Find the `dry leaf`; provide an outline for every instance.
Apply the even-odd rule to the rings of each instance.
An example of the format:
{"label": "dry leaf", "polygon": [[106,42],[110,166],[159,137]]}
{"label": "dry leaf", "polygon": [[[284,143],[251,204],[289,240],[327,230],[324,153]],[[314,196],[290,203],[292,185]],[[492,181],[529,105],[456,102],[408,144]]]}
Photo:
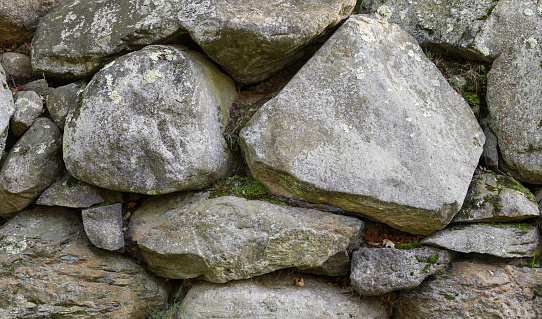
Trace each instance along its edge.
{"label": "dry leaf", "polygon": [[388,239],[384,239],[382,244],[383,244],[384,247],[389,247],[394,248],[395,244],[390,240]]}

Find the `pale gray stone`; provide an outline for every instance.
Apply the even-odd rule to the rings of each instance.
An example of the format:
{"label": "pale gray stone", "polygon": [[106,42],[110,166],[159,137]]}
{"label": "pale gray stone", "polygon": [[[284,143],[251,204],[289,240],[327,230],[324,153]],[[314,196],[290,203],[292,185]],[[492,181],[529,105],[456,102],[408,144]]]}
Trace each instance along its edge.
{"label": "pale gray stone", "polygon": [[15,94],[15,104],[16,110],[13,115],[10,122],[10,128],[13,134],[18,137],[22,135],[34,122],[41,114],[43,110],[43,102],[41,98],[38,94],[33,91],[20,91]]}
{"label": "pale gray stone", "polygon": [[512,47],[496,59],[488,76],[487,100],[490,117],[490,127],[497,137],[500,151],[504,160],[507,164],[505,168],[519,181],[536,184],[542,184],[542,92],[540,88],[542,81],[542,67],[540,67],[540,57],[542,53],[542,37],[539,36]]}
{"label": "pale gray stone", "polygon": [[358,293],[362,295],[369,296],[381,295],[396,290],[408,289],[416,287],[424,280],[428,277],[442,271],[454,257],[456,253],[449,251],[426,246],[421,248],[407,249],[383,248],[361,248],[353,253],[352,260],[351,284]]}
{"label": "pale gray stone", "polygon": [[348,318],[381,319],[389,318],[387,311],[375,298],[367,297],[360,297],[354,294],[342,293],[339,288],[330,286],[316,278],[300,274],[292,275],[299,279],[303,277],[304,287],[297,287],[285,271],[254,278],[250,280],[236,281],[223,285],[201,282],[195,284],[189,291],[176,315],[178,319],[191,318],[278,318],[290,319],[305,318]]}
{"label": "pale gray stone", "polygon": [[529,224],[507,224],[503,223],[501,224],[476,224],[456,226],[439,231],[428,237],[422,239],[421,243],[464,253],[476,253],[487,254],[503,258],[524,257],[530,257],[538,255],[542,252],[541,247],[541,240],[540,233],[538,228]]}
{"label": "pale gray stone", "polygon": [[82,90],[79,85],[73,83],[68,85],[63,86],[53,89],[46,99],[47,108],[53,120],[58,127],[63,131],[66,118],[67,118],[68,114],[73,113],[77,107],[77,105],[79,94]]}
{"label": "pale gray stone", "polygon": [[39,118],[27,131],[11,149],[0,171],[0,217],[9,218],[30,204],[59,177],[63,169],[61,142],[62,137],[60,132],[53,122],[45,118]]}
{"label": "pale gray stone", "polygon": [[4,319],[53,318],[102,318],[106,319],[129,318],[142,318],[150,307],[156,307],[167,301],[167,287],[163,281],[146,272],[144,268],[132,260],[121,255],[98,250],[89,241],[84,232],[80,216],[75,212],[65,208],[38,207],[32,210],[19,213],[0,228],[0,317]]}
{"label": "pale gray stone", "polygon": [[232,157],[222,134],[229,118],[229,110],[237,94],[234,83],[230,78],[220,72],[212,62],[196,52],[183,50],[172,46],[149,46],[141,50],[125,55],[96,74],[83,93],[78,107],[73,116],[66,120],[64,135],[64,159],[67,169],[75,178],[102,188],[153,195],[191,189],[202,189],[228,172],[232,163]]}
{"label": "pale gray stone", "polygon": [[534,195],[526,188],[511,177],[497,174],[491,172],[475,174],[470,186],[462,208],[454,218],[452,222],[504,222],[517,221],[540,216],[539,210]]}
{"label": "pale gray stone", "polygon": [[12,115],[15,111],[15,107],[13,97],[6,80],[6,73],[0,64],[0,157],[4,155],[6,145],[6,141],[9,129],[9,123]]}
{"label": "pale gray stone", "polygon": [[11,52],[6,52],[1,54],[0,55],[0,62],[3,66],[5,71],[8,77],[17,80],[21,80],[30,78],[33,74],[31,63],[31,58],[27,55],[21,53]]}
{"label": "pale gray stone", "polygon": [[483,318],[538,319],[542,313],[542,291],[540,287],[542,280],[542,269],[529,267],[519,268],[512,265],[503,263],[493,264],[484,264],[480,261],[462,261],[460,262],[452,262],[443,274],[435,277],[421,284],[418,288],[402,291],[394,306],[394,318],[401,319],[460,319]]}
{"label": "pale gray stone", "polygon": [[148,200],[132,215],[127,234],[137,245],[139,253],[147,263],[151,271],[163,277],[179,279],[199,278],[212,282],[222,283],[231,280],[244,279],[289,267],[308,268],[317,268],[336,255],[343,256],[342,263],[350,262],[345,252],[351,251],[359,241],[360,233],[364,223],[357,219],[309,209],[288,207],[257,200],[248,200],[236,197],[221,197],[207,200],[208,193],[192,195],[186,194],[173,194]]}
{"label": "pale gray stone", "polygon": [[358,14],[350,18],[303,67],[276,97],[260,108],[240,134],[240,142],[252,174],[276,194],[318,203],[325,203],[362,215],[404,231],[420,234],[429,234],[447,225],[461,206],[482,150],[484,135],[468,105],[448,84],[432,62],[428,60],[414,39],[396,25],[384,23]]}
{"label": "pale gray stone", "polygon": [[89,208],[82,210],[82,218],[85,231],[93,245],[99,248],[114,251],[124,251],[124,238],[122,228],[123,224],[122,211],[122,206],[121,202],[116,204]]}

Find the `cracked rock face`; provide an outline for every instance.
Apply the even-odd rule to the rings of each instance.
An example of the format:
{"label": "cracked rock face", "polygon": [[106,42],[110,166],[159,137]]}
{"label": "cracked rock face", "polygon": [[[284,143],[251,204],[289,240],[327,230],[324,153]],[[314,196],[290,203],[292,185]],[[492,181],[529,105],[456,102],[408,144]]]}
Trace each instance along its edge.
{"label": "cracked rock face", "polygon": [[358,219],[309,209],[288,207],[266,202],[227,196],[207,200],[207,193],[193,195],[189,194],[173,194],[152,199],[144,203],[131,217],[128,232],[131,239],[137,243],[139,253],[147,263],[151,271],[163,277],[179,279],[198,278],[217,283],[222,283],[232,280],[244,279],[285,268],[294,267],[303,269],[320,267],[331,259],[338,264],[349,263],[348,256],[345,252],[350,252],[358,242],[363,223]]}
{"label": "cracked rock face", "polygon": [[397,26],[359,15],[349,18],[277,96],[265,104],[254,116],[240,134],[240,142],[252,174],[273,192],[289,198],[299,198],[310,202],[325,203],[386,223],[397,229],[418,234],[429,234],[446,226],[461,207],[484,143],[484,135],[468,105],[448,84],[411,36]]}
{"label": "cracked rock face", "polygon": [[223,136],[223,131],[228,119],[229,109],[237,94],[233,81],[225,75],[209,60],[197,53],[170,46],[149,46],[139,51],[123,56],[97,73],[85,89],[78,108],[67,121],[64,130],[64,161],[69,172],[77,179],[99,187],[114,190],[154,195],[184,190],[204,188],[227,172],[233,161]]}

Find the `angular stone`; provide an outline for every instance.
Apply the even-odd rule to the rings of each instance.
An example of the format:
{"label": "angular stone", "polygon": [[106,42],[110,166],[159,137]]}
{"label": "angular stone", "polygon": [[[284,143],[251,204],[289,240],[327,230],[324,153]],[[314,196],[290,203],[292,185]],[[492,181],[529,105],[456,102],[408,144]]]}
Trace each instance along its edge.
{"label": "angular stone", "polygon": [[0,230],[0,317],[8,319],[19,318],[55,318],[59,317],[74,318],[141,318],[147,311],[149,307],[159,306],[167,300],[167,291],[164,283],[148,273],[134,261],[120,255],[97,250],[88,240],[84,232],[81,220],[77,213],[65,208],[38,207],[30,211],[22,212],[7,222]]}
{"label": "angular stone", "polygon": [[299,279],[303,277],[304,287],[296,286],[289,275],[283,272],[266,275],[248,280],[236,281],[223,285],[201,282],[195,284],[189,291],[176,315],[178,319],[189,318],[284,318],[290,319],[303,318],[367,318],[382,319],[389,318],[388,314],[384,307],[374,298],[342,293],[338,288],[330,286],[314,277],[303,275],[291,275]]}
{"label": "angular stone", "polygon": [[122,228],[123,224],[122,213],[122,203],[116,203],[118,204],[90,208],[82,210],[82,218],[85,231],[90,240],[96,247],[112,251],[124,251],[124,238]]}
{"label": "angular stone", "polygon": [[303,49],[321,35],[347,18],[354,8],[356,0],[306,1],[286,0],[278,2],[253,0],[249,1],[227,0],[214,2],[204,2],[197,0],[188,0],[179,15],[180,22],[210,58],[222,66],[236,81],[247,84],[260,82],[300,58]]}
{"label": "angular stone", "polygon": [[486,166],[490,169],[494,171],[498,171],[499,156],[498,149],[498,142],[497,138],[489,128],[484,128],[484,134],[486,138],[484,145],[483,152],[483,156]]}
{"label": "angular stone", "polygon": [[12,94],[7,83],[6,78],[6,73],[0,64],[0,157],[2,157],[5,151],[7,137],[9,129],[9,123],[12,115],[15,111],[15,107]]}
{"label": "angular stone", "polygon": [[73,113],[77,107],[78,95],[82,90],[77,84],[73,83],[53,89],[50,94],[46,97],[47,108],[53,120],[62,132],[64,128],[65,121],[69,113]]}
{"label": "angular stone", "polygon": [[540,65],[540,57],[542,53],[542,37],[538,37],[512,47],[496,59],[488,76],[487,100],[490,117],[490,127],[497,137],[500,151],[510,173],[519,181],[536,184],[542,184],[542,93],[539,88],[542,81],[542,69]]}
{"label": "angular stone", "polygon": [[411,290],[402,291],[394,306],[394,318],[401,319],[459,319],[482,318],[518,318],[534,319],[539,318],[542,311],[542,291],[540,287],[542,280],[542,269],[528,267],[520,268],[502,263],[498,264],[484,264],[480,262],[464,261],[460,262],[452,262],[444,274],[422,283],[419,287]]}
{"label": "angular stone", "polygon": [[502,222],[517,221],[540,216],[539,210],[534,195],[526,188],[511,177],[502,175],[497,175],[491,172],[475,174],[470,186],[462,208],[454,218],[452,222]]}
{"label": "angular stone", "polygon": [[96,74],[85,90],[74,116],[66,120],[64,139],[64,159],[67,169],[75,178],[102,188],[153,195],[191,189],[201,189],[227,173],[232,163],[232,157],[222,134],[228,120],[229,109],[237,95],[234,82],[203,56],[193,51],[184,51],[174,46],[149,46],[141,50],[125,55]]}
{"label": "angular stone", "polygon": [[282,196],[331,205],[366,216],[404,231],[420,234],[429,234],[447,225],[461,206],[482,150],[484,136],[472,112],[462,98],[451,88],[432,62],[428,60],[413,38],[397,26],[359,15],[350,18],[296,75],[277,96],[262,107],[241,132],[240,141],[251,172],[273,192]]}
{"label": "angular stone", "polygon": [[358,293],[362,295],[369,296],[381,295],[396,290],[408,289],[416,287],[424,280],[428,277],[443,270],[454,257],[456,253],[450,251],[429,247],[423,247],[411,249],[379,248],[362,248],[354,252],[352,258],[352,271],[350,276],[351,284]]}
{"label": "angular stone", "polygon": [[46,97],[50,92],[47,81],[44,79],[40,79],[30,82],[29,82],[22,86],[22,90],[25,91],[33,91],[37,93],[39,95],[43,97]]}
{"label": "angular stone", "polygon": [[31,64],[31,60],[29,56],[21,53],[11,52],[7,52],[0,54],[0,62],[3,66],[5,71],[8,77],[17,80],[22,80],[30,78],[32,76],[33,72]]}
{"label": "angular stone", "polygon": [[30,204],[48,187],[52,184],[61,173],[63,169],[61,142],[61,133],[53,122],[45,118],[38,118],[34,123],[12,148],[9,153],[0,171],[0,216],[4,218],[9,218]]}
{"label": "angular stone", "polygon": [[18,137],[22,135],[34,122],[39,116],[42,112],[43,108],[43,103],[41,98],[38,94],[33,91],[18,91],[15,96],[15,102],[16,110],[13,115],[10,122],[10,128],[14,135]]}
{"label": "angular stone", "polygon": [[423,239],[421,243],[464,253],[476,253],[487,254],[503,258],[524,257],[530,257],[538,255],[542,252],[540,232],[538,228],[529,224],[506,224],[477,224],[456,226],[439,231],[430,236]]}
{"label": "angular stone", "polygon": [[122,194],[117,192],[101,189],[73,178],[68,172],[61,179],[57,181],[44,191],[37,200],[35,204],[49,206],[60,206],[74,208],[87,208],[93,205],[100,204],[106,202],[110,203],[119,201],[122,201]]}
{"label": "angular stone", "polygon": [[[174,194],[146,201],[132,216],[127,235],[137,244],[139,252],[148,265],[150,270],[163,277],[180,279],[199,278],[212,282],[222,283],[231,280],[244,279],[289,267],[308,268],[319,267],[332,257],[337,255],[345,257],[344,251],[349,252],[358,241],[363,224],[359,219],[308,209],[288,207],[255,200],[250,201],[236,197],[222,197],[206,200],[208,193],[194,195]],[[349,262],[347,257],[342,262]]]}

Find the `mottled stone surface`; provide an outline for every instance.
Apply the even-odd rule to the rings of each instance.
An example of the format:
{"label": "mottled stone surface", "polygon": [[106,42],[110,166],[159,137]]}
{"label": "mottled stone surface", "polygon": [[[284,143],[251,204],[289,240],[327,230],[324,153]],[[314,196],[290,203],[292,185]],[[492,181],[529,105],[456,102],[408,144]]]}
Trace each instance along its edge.
{"label": "mottled stone surface", "polygon": [[424,280],[428,277],[441,271],[445,268],[455,255],[453,252],[426,246],[424,247],[411,249],[379,248],[362,248],[354,252],[352,258],[352,271],[350,276],[351,284],[359,294],[368,296],[381,295],[396,290],[408,289],[416,287]]}
{"label": "mottled stone surface", "polygon": [[278,95],[261,107],[240,134],[240,142],[252,174],[276,194],[318,203],[326,203],[388,224],[397,229],[418,234],[429,234],[447,225],[461,206],[480,155],[484,141],[483,133],[466,103],[448,84],[432,62],[428,60],[413,38],[397,26],[359,15],[350,18],[303,67]]}
{"label": "mottled stone surface", "polygon": [[542,57],[542,37],[538,36],[512,47],[496,59],[488,76],[487,100],[490,117],[490,126],[497,137],[500,150],[503,158],[507,165],[507,170],[519,181],[536,184],[542,184],[542,93],[540,89],[540,83],[542,83],[542,67],[540,67],[540,61]]}
{"label": "mottled stone surface", "polygon": [[343,253],[352,249],[359,239],[363,223],[357,219],[309,209],[287,207],[262,201],[227,196],[207,200],[207,193],[193,195],[187,194],[174,194],[163,197],[154,198],[144,203],[131,217],[127,236],[137,243],[138,251],[154,273],[164,277],[180,279],[199,278],[212,282],[222,283],[231,280],[244,279],[289,267],[308,268],[317,268],[336,255],[343,256],[334,262],[349,263],[348,256]]}
{"label": "mottled stone surface", "polygon": [[40,79],[27,83],[22,86],[22,90],[25,91],[33,91],[39,95],[45,98],[50,92],[50,87],[49,89],[48,82],[44,79]]}
{"label": "mottled stone surface", "polygon": [[417,288],[401,292],[400,296],[394,306],[394,318],[401,319],[455,319],[488,318],[534,319],[539,318],[542,314],[541,290],[540,285],[542,281],[542,269],[528,267],[520,268],[502,263],[494,264],[484,264],[480,262],[464,261],[460,262],[452,262],[443,275],[436,277],[423,283]]}
{"label": "mottled stone surface", "polygon": [[99,248],[114,251],[124,251],[124,237],[122,229],[123,224],[122,213],[122,206],[121,202],[116,204],[83,209],[81,213],[84,227],[86,233],[93,245]]}
{"label": "mottled stone surface", "polygon": [[18,91],[15,96],[15,104],[16,110],[13,115],[10,122],[10,128],[13,134],[18,137],[22,135],[34,122],[41,114],[43,109],[43,103],[41,98],[38,94],[33,91]]}
{"label": "mottled stone surface", "polygon": [[106,189],[155,195],[190,189],[201,189],[227,173],[232,163],[232,158],[223,136],[223,131],[228,119],[229,110],[236,96],[235,86],[232,80],[221,72],[212,62],[196,52],[183,50],[172,46],[149,46],[141,50],[125,55],[96,74],[83,93],[79,106],[74,115],[66,120],[63,143],[64,159],[68,171],[77,179]]}
{"label": "mottled stone surface", "polygon": [[15,111],[15,107],[11,91],[8,86],[6,79],[6,73],[0,64],[0,157],[4,154],[6,145],[6,141],[9,130],[9,123],[12,115]]}
{"label": "mottled stone surface", "polygon": [[284,272],[278,272],[248,280],[236,281],[223,285],[201,282],[197,283],[190,289],[179,310],[176,317],[181,319],[188,318],[286,318],[290,319],[305,318],[349,318],[382,319],[390,318],[384,307],[374,298],[341,293],[339,288],[330,286],[314,277],[299,274],[291,275],[299,279],[303,278],[304,287],[295,286],[291,277]]}
{"label": "mottled stone surface", "polygon": [[4,68],[8,76],[16,80],[23,80],[29,78],[33,73],[31,64],[31,60],[29,56],[21,53],[11,52],[7,52],[0,54],[0,62]]}
{"label": "mottled stone surface", "polygon": [[167,299],[167,291],[164,283],[146,272],[143,268],[134,261],[123,256],[98,250],[89,242],[84,232],[81,220],[77,213],[65,208],[40,207],[30,211],[21,212],[0,228],[0,317],[5,319],[52,318],[64,317],[69,318],[141,318],[149,308],[164,303]]}
{"label": "mottled stone surface", "polygon": [[464,253],[476,253],[487,254],[503,258],[522,257],[529,257],[538,255],[542,252],[540,232],[538,228],[529,224],[511,224],[475,224],[450,227],[435,233],[432,235],[423,239],[421,243]]}
{"label": "mottled stone surface", "polygon": [[12,217],[15,213],[20,211],[30,204],[48,187],[59,177],[63,169],[61,143],[61,133],[53,122],[45,118],[39,118],[27,131],[11,149],[0,171],[0,216],[7,218]]}
{"label": "mottled stone surface", "polygon": [[73,83],[64,86],[58,87],[52,90],[50,94],[46,97],[47,108],[53,120],[58,127],[63,131],[66,118],[67,118],[68,114],[73,113],[77,107],[78,95],[82,90],[78,84]]}

